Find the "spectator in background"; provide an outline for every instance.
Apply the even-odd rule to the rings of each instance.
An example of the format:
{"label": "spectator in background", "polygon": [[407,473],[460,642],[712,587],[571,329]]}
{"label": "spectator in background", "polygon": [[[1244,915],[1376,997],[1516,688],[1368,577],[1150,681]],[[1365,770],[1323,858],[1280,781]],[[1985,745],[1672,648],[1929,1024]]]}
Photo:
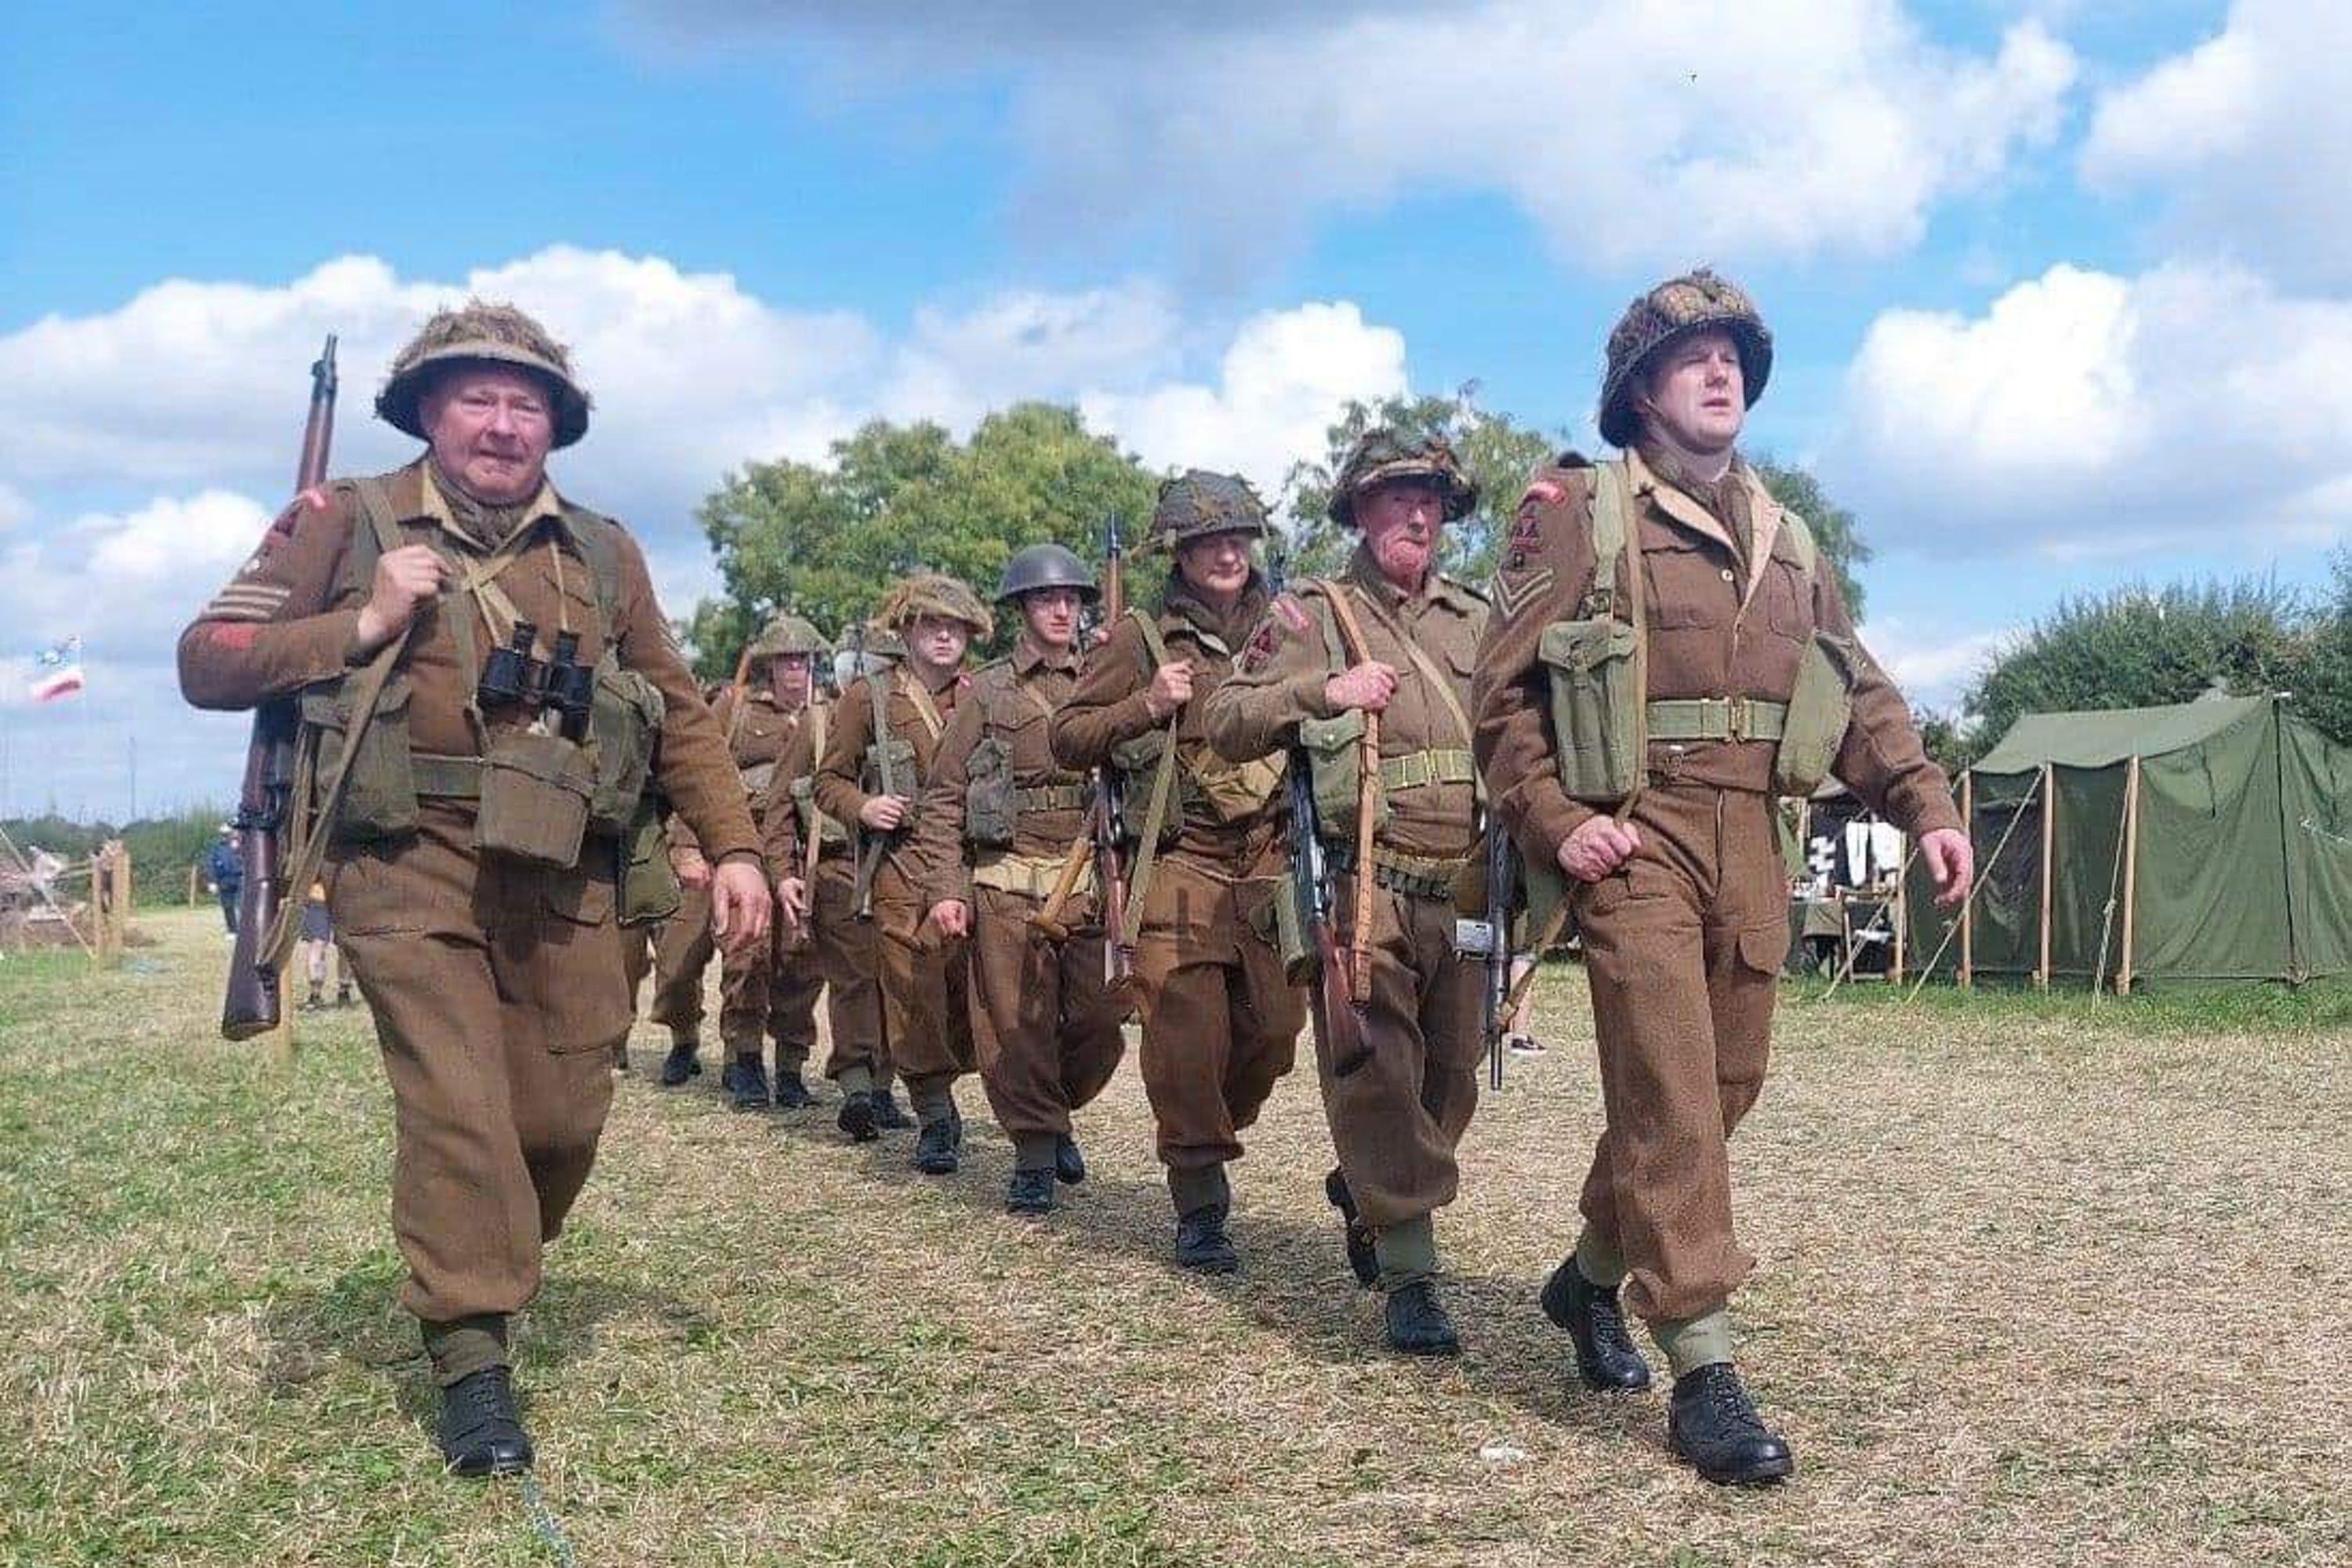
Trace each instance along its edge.
{"label": "spectator in background", "polygon": [[230,824],[223,823],[219,828],[217,840],[207,851],[203,864],[207,889],[217,896],[227,933],[233,937],[237,930],[237,911],[242,879],[239,836]]}
{"label": "spectator in background", "polygon": [[322,882],[311,883],[300,916],[300,931],[308,984],[308,994],[302,1005],[305,1010],[320,1010],[325,1005],[322,994],[331,951],[334,951],[337,986],[334,1005],[340,1008],[353,1005],[351,977],[339,951],[334,949],[331,919],[326,901],[326,890]]}

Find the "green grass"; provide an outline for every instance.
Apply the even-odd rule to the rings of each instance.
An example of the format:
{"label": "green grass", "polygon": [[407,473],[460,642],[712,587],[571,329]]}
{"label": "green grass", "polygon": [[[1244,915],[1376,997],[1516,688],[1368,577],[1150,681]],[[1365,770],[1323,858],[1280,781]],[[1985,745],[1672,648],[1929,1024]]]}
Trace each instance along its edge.
{"label": "green grass", "polygon": [[[519,1379],[542,1457],[537,1479],[580,1563],[1183,1565],[1214,1563],[2294,1563],[2340,1562],[2347,1549],[2338,1441],[2351,1416],[2336,1329],[2352,1279],[2343,1086],[2352,1054],[2340,994],[2264,992],[2114,998],[1930,991],[1907,1013],[1885,986],[1852,986],[1826,1005],[1785,996],[1771,1084],[1734,1148],[1742,1239],[1760,1266],[1735,1307],[1749,1382],[1799,1450],[1797,1483],[1762,1495],[1710,1489],[1664,1452],[1662,1395],[1605,1402],[1576,1392],[1532,1295],[1568,1242],[1598,1104],[1580,973],[1557,966],[1538,990],[1548,1055],[1515,1062],[1465,1143],[1463,1196],[1439,1221],[1465,1358],[1424,1366],[1381,1353],[1376,1301],[1349,1283],[1318,1183],[1330,1154],[1310,1076],[1285,1082],[1235,1175],[1242,1275],[1204,1282],[1164,1265],[1170,1226],[1133,1063],[1080,1123],[1096,1175],[1044,1226],[1001,1215],[1008,1153],[970,1087],[971,1161],[954,1180],[912,1176],[904,1136],[853,1150],[821,1112],[793,1120],[730,1114],[707,1079],[681,1092],[624,1083],[596,1175],[519,1331]],[[110,973],[61,953],[0,960],[0,1276],[11,1331],[0,1347],[0,1564],[547,1563],[519,1488],[446,1479],[430,1447],[435,1394],[395,1295],[403,1272],[388,1227],[389,1106],[362,1013],[307,1015],[291,1069],[212,1036],[224,944],[209,909],[142,918],[157,942]]]}

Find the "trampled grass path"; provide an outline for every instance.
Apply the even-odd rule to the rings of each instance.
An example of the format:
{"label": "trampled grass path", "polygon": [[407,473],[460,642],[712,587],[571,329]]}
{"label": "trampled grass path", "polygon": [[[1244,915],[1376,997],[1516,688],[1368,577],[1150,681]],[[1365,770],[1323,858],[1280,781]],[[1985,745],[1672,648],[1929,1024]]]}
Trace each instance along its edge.
{"label": "trampled grass path", "polygon": [[[708,1077],[681,1092],[623,1084],[597,1173],[521,1331],[520,1373],[545,1494],[580,1563],[2321,1563],[2348,1557],[2344,1315],[2352,1297],[2351,1032],[2340,1005],[2263,1002],[2246,1008],[1953,999],[1896,1014],[1883,994],[1784,1010],[1773,1080],[1734,1150],[1743,1239],[1762,1264],[1737,1309],[1749,1383],[1798,1449],[1797,1482],[1760,1495],[1707,1489],[1663,1452],[1663,1394],[1608,1403],[1573,1391],[1564,1342],[1537,1314],[1533,1293],[1566,1244],[1598,1106],[1580,976],[1558,967],[1543,982],[1549,1055],[1520,1061],[1469,1132],[1464,1197],[1439,1222],[1466,1356],[1434,1367],[1382,1354],[1376,1298],[1352,1289],[1318,1185],[1329,1152],[1309,1074],[1286,1081],[1235,1179],[1243,1274],[1206,1282],[1165,1266],[1169,1223],[1132,1061],[1080,1129],[1096,1173],[1042,1226],[999,1212],[1009,1152],[971,1087],[966,1172],[941,1182],[907,1171],[908,1135],[851,1150],[823,1112],[731,1114]],[[515,1489],[445,1479],[431,1451],[431,1389],[404,1318],[387,1219],[388,1100],[362,1012],[318,1016],[290,1075],[212,1037],[224,943],[206,911],[142,917],[159,942],[104,976],[67,957],[0,960],[0,1564],[526,1563],[553,1561]]]}

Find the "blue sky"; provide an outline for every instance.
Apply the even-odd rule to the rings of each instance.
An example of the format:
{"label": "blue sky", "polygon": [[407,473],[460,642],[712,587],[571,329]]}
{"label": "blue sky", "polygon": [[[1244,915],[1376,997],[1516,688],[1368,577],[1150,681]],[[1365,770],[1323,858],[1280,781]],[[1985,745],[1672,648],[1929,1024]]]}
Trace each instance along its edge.
{"label": "blue sky", "polygon": [[[1709,260],[1749,286],[1773,322],[1781,356],[1749,444],[1813,464],[1881,552],[1867,574],[1872,643],[1922,699],[1948,706],[1990,647],[2071,593],[2221,571],[2317,584],[2352,523],[2352,116],[2334,63],[2352,56],[2352,25],[2321,5],[1755,0],[1742,5],[1210,0],[1137,16],[1089,5],[615,0],[601,6],[9,7],[0,58],[0,811],[125,812],[134,734],[142,809],[231,794],[242,726],[176,704],[170,642],[283,500],[318,335],[345,338],[339,468],[390,467],[408,451],[366,411],[385,357],[434,305],[477,289],[515,297],[574,343],[601,416],[558,480],[638,529],[675,614],[712,581],[690,509],[732,463],[811,456],[865,416],[934,416],[958,427],[1020,395],[1070,399],[1151,464],[1239,467],[1274,488],[1344,396],[1480,383],[1483,401],[1587,446],[1600,341],[1625,299],[1659,276]],[[35,710],[22,697],[32,652],[71,632],[89,647],[89,697]]]}

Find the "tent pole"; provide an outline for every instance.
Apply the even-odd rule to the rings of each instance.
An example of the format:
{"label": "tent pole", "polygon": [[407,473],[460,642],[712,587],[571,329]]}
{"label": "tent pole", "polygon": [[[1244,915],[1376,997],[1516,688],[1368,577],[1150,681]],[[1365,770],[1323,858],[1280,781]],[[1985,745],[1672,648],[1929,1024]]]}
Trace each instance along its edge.
{"label": "tent pole", "polygon": [[2128,763],[2125,807],[2125,862],[2123,892],[2121,955],[2116,984],[2117,995],[2129,995],[2132,985],[2135,953],[2135,923],[2137,851],[2139,836],[2139,804],[2142,762],[2136,752]]}
{"label": "tent pole", "polygon": [[2035,978],[2036,988],[2047,991],[2051,981],[2052,942],[2051,924],[2053,895],[2055,806],[2053,764],[2044,762],[2042,769],[2042,800],[2039,960]]}
{"label": "tent pole", "polygon": [[[1958,985],[1964,990],[1972,988],[1973,969],[1972,963],[1974,899],[1964,901],[1959,922],[1960,952],[1957,979]],[[1963,831],[1973,838],[1974,819],[1973,807],[1973,769],[1964,773],[1961,784],[1960,811],[1963,817]],[[1986,867],[1978,873],[1981,877]]]}
{"label": "tent pole", "polygon": [[1893,895],[1894,921],[1893,954],[1891,980],[1897,988],[1905,982],[1907,931],[1907,895],[1908,875],[1912,856],[1916,856],[1917,847],[1915,839],[1911,855],[1906,857],[1903,871],[1898,872]]}

